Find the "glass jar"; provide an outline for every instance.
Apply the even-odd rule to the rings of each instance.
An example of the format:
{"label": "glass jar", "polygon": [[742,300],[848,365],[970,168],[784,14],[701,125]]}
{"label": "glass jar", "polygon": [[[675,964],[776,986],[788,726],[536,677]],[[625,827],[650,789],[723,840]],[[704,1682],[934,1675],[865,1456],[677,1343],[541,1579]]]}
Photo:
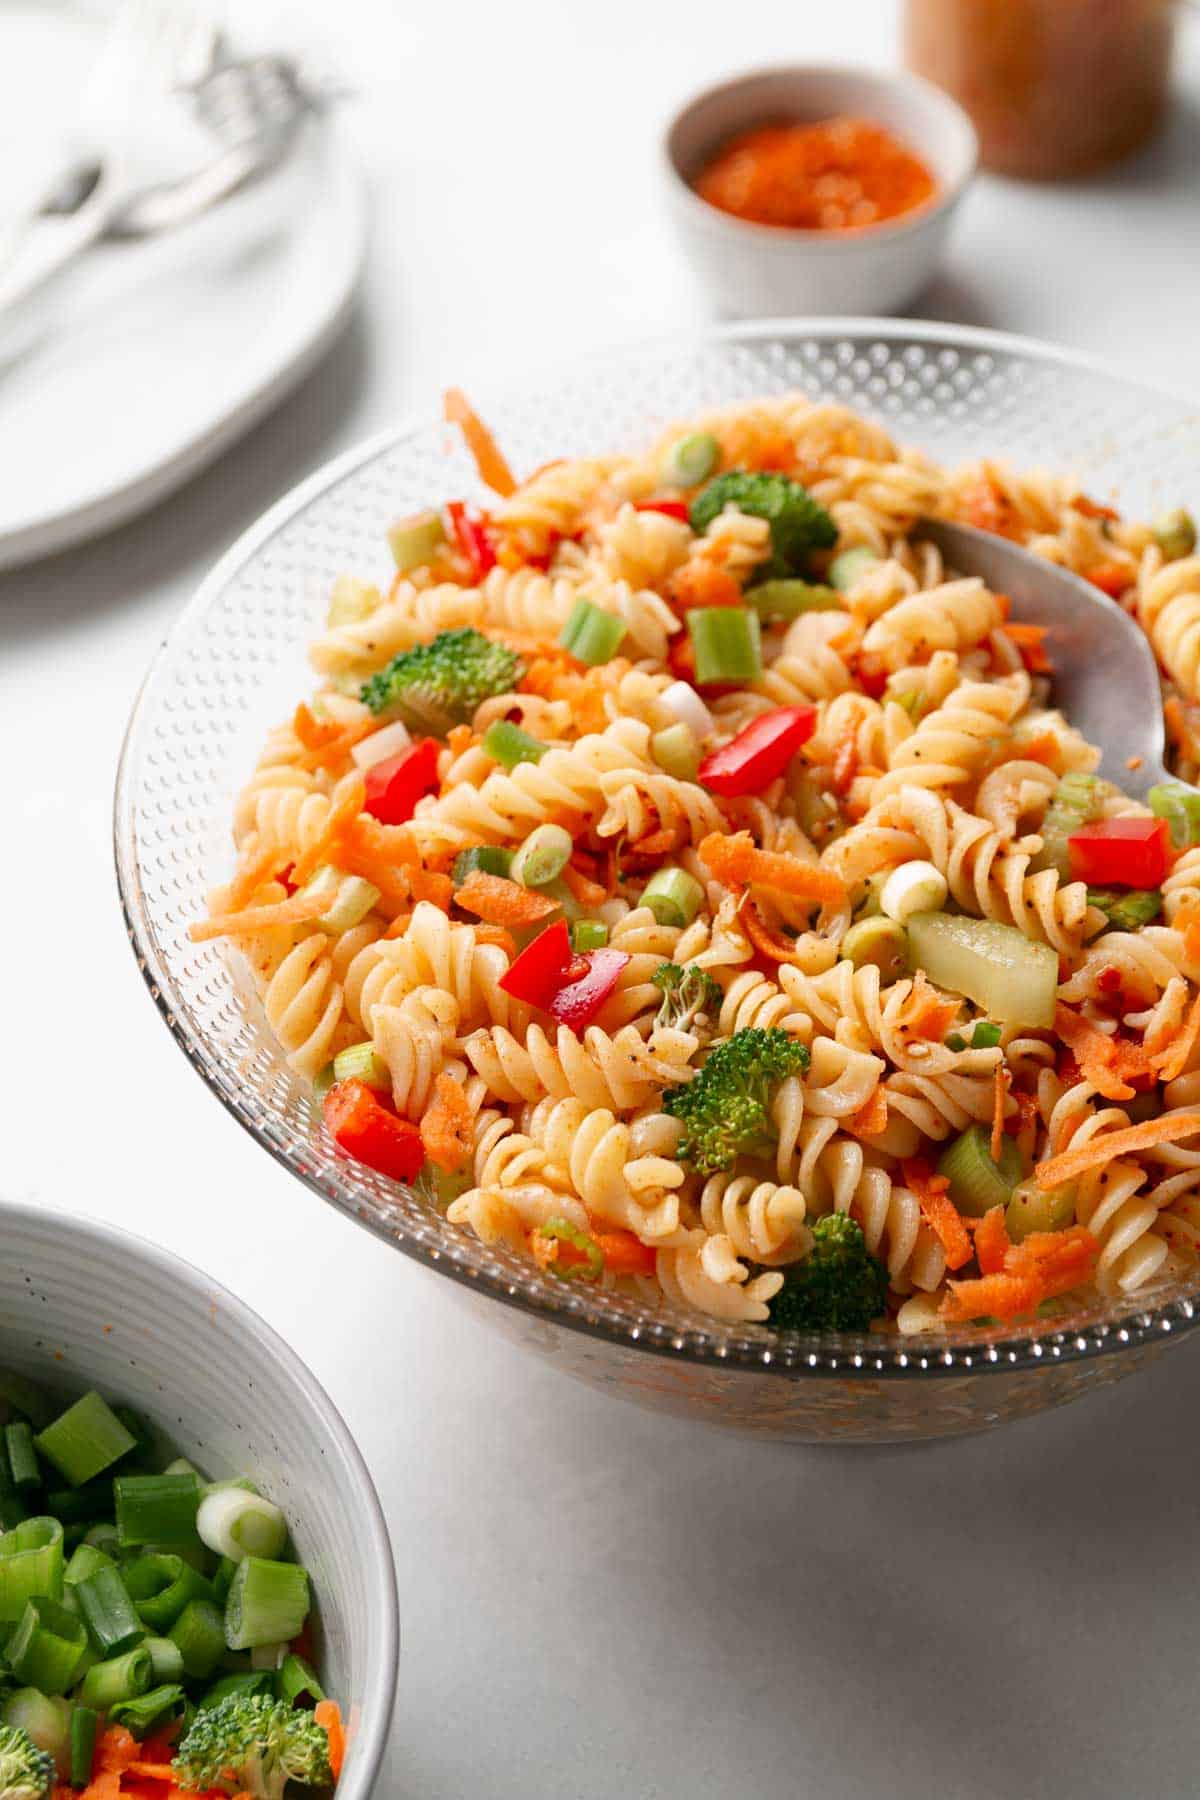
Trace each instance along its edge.
{"label": "glass jar", "polygon": [[1165,109],[1177,0],[907,0],[904,37],[907,65],[948,91],[969,112],[980,138],[982,160],[992,171],[1051,180],[1092,170],[1131,151],[1153,132]]}

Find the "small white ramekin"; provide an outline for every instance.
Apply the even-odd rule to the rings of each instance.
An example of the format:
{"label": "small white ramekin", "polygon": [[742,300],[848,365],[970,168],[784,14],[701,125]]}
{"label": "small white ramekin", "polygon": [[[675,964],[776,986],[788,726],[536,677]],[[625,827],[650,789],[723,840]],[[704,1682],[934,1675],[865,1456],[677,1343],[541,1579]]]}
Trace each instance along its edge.
{"label": "small white ramekin", "polygon": [[[910,303],[929,282],[940,258],[951,220],[977,165],[977,139],[967,114],[937,87],[913,75],[833,66],[802,65],[767,69],[738,76],[693,97],[671,118],[662,139],[669,212],[678,238],[724,313],[736,316],[891,313]],[[938,182],[938,194],[930,205],[892,222],[858,231],[814,232],[748,223],[702,201],[691,184],[713,152],[733,135],[760,124],[784,120],[815,121],[836,115],[867,118],[890,129],[927,162]]]}
{"label": "small white ramekin", "polygon": [[336,1800],[369,1800],[391,1724],[398,1654],[396,1583],[387,1529],[369,1473],[333,1402],[291,1350],[256,1314],[202,1272],[158,1247],[99,1223],[23,1205],[0,1203],[0,1368],[18,1372],[69,1398],[92,1387],[143,1414],[185,1455],[215,1478],[249,1473],[289,1518],[299,1557],[310,1571],[316,1603],[315,1640],[323,1686],[341,1706],[349,1740]]}

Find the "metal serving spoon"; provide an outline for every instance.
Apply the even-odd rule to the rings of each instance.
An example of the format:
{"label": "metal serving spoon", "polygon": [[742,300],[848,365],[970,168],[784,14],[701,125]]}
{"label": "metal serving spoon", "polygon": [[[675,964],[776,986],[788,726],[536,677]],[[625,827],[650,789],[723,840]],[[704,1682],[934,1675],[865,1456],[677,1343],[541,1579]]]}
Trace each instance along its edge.
{"label": "metal serving spoon", "polygon": [[1007,540],[969,526],[926,519],[919,522],[916,534],[934,544],[955,571],[981,577],[988,587],[1011,598],[1013,619],[1046,627],[1046,649],[1053,666],[1053,701],[1090,742],[1103,748],[1100,773],[1133,799],[1144,801],[1149,788],[1163,781],[1178,781],[1165,770],[1165,734],[1160,683],[1154,654],[1144,633],[1123,608],[1088,581]]}

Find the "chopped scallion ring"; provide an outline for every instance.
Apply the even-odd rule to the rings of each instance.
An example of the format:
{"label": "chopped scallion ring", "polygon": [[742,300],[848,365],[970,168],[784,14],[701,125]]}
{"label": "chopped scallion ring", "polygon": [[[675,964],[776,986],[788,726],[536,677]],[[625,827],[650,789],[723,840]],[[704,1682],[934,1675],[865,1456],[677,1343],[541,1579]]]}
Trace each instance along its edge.
{"label": "chopped scallion ring", "polygon": [[589,666],[597,666],[610,662],[625,635],[625,622],[582,595],[576,602],[562,629],[558,642],[577,660]]}
{"label": "chopped scallion ring", "polygon": [[265,1498],[241,1489],[228,1488],[205,1494],[197,1514],[196,1527],[202,1542],[217,1555],[239,1562],[249,1555],[273,1559],[280,1556],[287,1542],[287,1522],[281,1509]]}
{"label": "chopped scallion ring", "polygon": [[547,824],[536,828],[525,840],[513,856],[510,872],[511,879],[529,888],[542,888],[559,877],[571,857],[574,847],[573,839],[563,826]]}
{"label": "chopped scallion ring", "polygon": [[668,867],[656,872],[643,891],[640,902],[649,908],[660,925],[683,928],[692,923],[704,898],[703,890],[699,882],[682,868]]}

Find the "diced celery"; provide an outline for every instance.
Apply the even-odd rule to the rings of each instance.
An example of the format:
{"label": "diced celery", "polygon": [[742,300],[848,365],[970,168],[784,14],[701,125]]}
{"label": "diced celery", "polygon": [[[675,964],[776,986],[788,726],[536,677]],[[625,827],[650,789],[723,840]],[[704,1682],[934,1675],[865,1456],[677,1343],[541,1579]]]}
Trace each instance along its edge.
{"label": "diced celery", "polygon": [[388,539],[397,571],[407,573],[428,561],[445,540],[445,531],[441,517],[436,511],[426,510],[397,521],[388,530]]}
{"label": "diced celery", "polygon": [[873,965],[880,969],[882,981],[889,986],[907,970],[907,937],[904,927],[890,918],[873,915],[864,917],[850,927],[842,941],[840,953],[857,967]]}
{"label": "diced celery", "polygon": [[856,584],[873,564],[880,562],[878,554],[866,546],[856,546],[838,553],[830,562],[827,573],[830,584],[840,592],[846,592]]}
{"label": "diced celery", "polygon": [[330,907],[314,921],[318,928],[331,935],[337,935],[359,924],[379,901],[381,891],[363,878],[345,874],[330,865],[323,865],[301,891],[306,894],[330,894]]}
{"label": "diced celery", "polygon": [[522,763],[539,761],[548,748],[546,744],[511,721],[502,719],[494,722],[483,735],[481,745],[486,754],[509,771]]}
{"label": "diced celery", "polygon": [[380,589],[353,576],[344,574],[335,579],[327,612],[327,626],[331,629],[357,623],[370,616],[382,602]]}
{"label": "diced celery", "polygon": [[577,600],[560,633],[558,643],[579,661],[589,666],[601,666],[613,658],[625,634],[625,621],[581,595]]}
{"label": "diced celery", "polygon": [[999,1045],[1002,1034],[1000,1026],[988,1020],[979,1020],[975,1024],[971,1041],[973,1048],[978,1049],[994,1048]]}
{"label": "diced celery", "polygon": [[1071,772],[1061,778],[1046,810],[1041,829],[1043,848],[1029,865],[1033,872],[1054,868],[1063,880],[1070,879],[1070,861],[1068,843],[1070,836],[1098,816],[1100,808],[1100,785],[1095,777],[1079,772]]}
{"label": "diced celery", "polygon": [[1046,1192],[1041,1191],[1034,1182],[1021,1182],[1014,1190],[1006,1208],[1006,1224],[1009,1236],[1018,1243],[1033,1232],[1050,1232],[1064,1229],[1074,1221],[1076,1194],[1075,1184],[1070,1183]]}
{"label": "diced celery", "polygon": [[994,1205],[1007,1206],[1014,1189],[1024,1173],[1019,1152],[1012,1138],[1003,1137],[999,1163],[990,1155],[990,1134],[982,1125],[972,1125],[942,1151],[937,1171],[949,1180],[950,1197],[961,1212],[980,1218]]}
{"label": "diced celery", "polygon": [[357,1080],[376,1091],[390,1094],[392,1084],[388,1067],[369,1040],[341,1050],[333,1060],[334,1082]]}
{"label": "diced celery", "polygon": [[742,684],[757,680],[762,673],[760,628],[758,614],[746,607],[721,606],[688,610],[686,620],[694,656],[696,680],[701,685],[720,683]]}
{"label": "diced celery", "polygon": [[761,619],[793,620],[807,611],[844,610],[844,603],[834,587],[808,583],[800,579],[782,578],[765,581],[745,591],[745,601],[756,610]]}
{"label": "diced celery", "polygon": [[1178,850],[1200,842],[1200,791],[1181,783],[1171,782],[1156,785],[1149,790],[1147,801],[1153,813],[1168,822],[1173,844]]}
{"label": "diced celery", "polygon": [[1136,931],[1154,921],[1162,911],[1163,899],[1161,890],[1117,889],[1089,889],[1087,897],[1090,905],[1103,912],[1112,928],[1123,931]]}
{"label": "diced celery", "polygon": [[579,954],[604,947],[608,944],[609,927],[601,921],[586,919],[580,919],[572,922],[569,929],[571,948]]}
{"label": "diced celery", "polygon": [[1000,1022],[1049,1029],[1054,1024],[1059,960],[1052,946],[1032,941],[1015,928],[996,922],[938,912],[915,914],[907,923],[910,968],[923,970],[934,984],[967,997]]}

